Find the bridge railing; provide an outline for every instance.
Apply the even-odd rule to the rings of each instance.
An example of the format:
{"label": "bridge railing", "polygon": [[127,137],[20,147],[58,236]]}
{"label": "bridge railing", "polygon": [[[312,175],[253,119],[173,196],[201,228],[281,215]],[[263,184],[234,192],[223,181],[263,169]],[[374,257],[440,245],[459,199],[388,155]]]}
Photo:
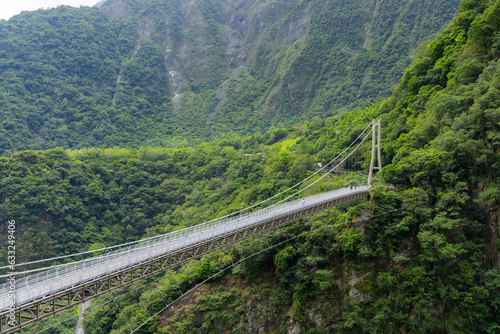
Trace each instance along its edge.
{"label": "bridge railing", "polygon": [[[276,217],[298,211],[309,206],[316,205],[334,198],[340,198],[354,193],[367,191],[361,186],[359,190],[341,189],[306,197],[304,203],[302,199],[298,199],[265,208],[261,210],[228,218],[213,222],[204,223],[169,233],[157,238],[143,242],[114,251],[74,264],[70,263],[66,265],[16,280],[16,301],[18,305],[22,304],[42,296],[73,286],[77,284],[121,269],[191,245]],[[0,311],[8,307],[9,300],[5,297],[10,286],[7,282],[0,288]]]}

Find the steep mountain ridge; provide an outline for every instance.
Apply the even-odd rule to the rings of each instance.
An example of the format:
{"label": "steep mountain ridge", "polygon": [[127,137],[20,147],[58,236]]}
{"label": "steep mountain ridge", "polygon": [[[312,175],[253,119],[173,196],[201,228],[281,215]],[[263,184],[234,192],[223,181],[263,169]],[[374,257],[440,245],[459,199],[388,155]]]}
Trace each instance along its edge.
{"label": "steep mountain ridge", "polygon": [[0,71],[2,83],[0,90],[0,154],[7,155],[19,149],[76,148],[92,146],[131,146],[154,145],[169,146],[188,145],[234,131],[245,134],[266,130],[283,122],[288,124],[318,116],[332,115],[345,108],[364,106],[389,94],[417,45],[442,29],[451,18],[460,0],[351,1],[331,0],[237,0],[185,1],[109,0],[97,8],[77,8],[61,7],[46,11],[26,12],[0,24]]}

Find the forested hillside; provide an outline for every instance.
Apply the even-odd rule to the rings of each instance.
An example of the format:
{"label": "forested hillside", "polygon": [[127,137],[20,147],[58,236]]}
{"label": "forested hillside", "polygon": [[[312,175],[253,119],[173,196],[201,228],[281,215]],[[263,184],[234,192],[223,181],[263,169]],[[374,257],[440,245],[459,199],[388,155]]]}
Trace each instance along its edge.
{"label": "forested hillside", "polygon": [[67,148],[159,145],[172,147],[185,146],[216,138],[223,133],[252,134],[310,119],[314,116],[331,116],[343,109],[367,105],[389,95],[419,44],[441,30],[450,21],[458,6],[459,0],[350,1],[330,0],[275,0],[269,1],[229,0],[192,1],[108,0],[99,9],[61,7],[45,11],[25,12],[0,24],[0,155],[7,156],[17,150],[32,149]]}
{"label": "forested hillside", "polygon": [[[232,268],[194,291],[140,329],[141,333],[318,333],[497,333],[500,329],[500,125],[500,0],[464,0],[451,25],[419,51],[390,98],[365,108],[270,131],[250,136],[231,134],[216,141],[187,148],[100,149],[24,151],[0,159],[0,214],[19,223],[19,259],[23,261],[95,248],[168,231],[218,217],[265,198],[306,177],[315,170],[315,163],[329,161],[375,117],[383,120],[383,169],[370,191],[371,199],[329,210],[271,234],[190,263],[185,268],[113,293],[113,297],[133,292],[94,310],[84,320],[86,334],[129,332],[198,283],[240,259],[304,233],[304,235],[263,252]],[[366,181],[363,175],[329,177],[310,192],[326,190]],[[57,334],[74,332],[73,321],[54,327]],[[27,331],[34,332],[62,320],[64,314]],[[126,7],[115,7],[116,12],[126,17]],[[378,216],[364,222],[357,218]],[[101,297],[94,305],[110,299]]]}
{"label": "forested hillside", "polygon": [[[355,133],[360,131],[358,126],[346,131],[344,140],[336,142],[335,135],[322,136],[319,129],[324,125],[324,120],[289,129],[279,129],[265,134],[250,137],[228,136],[215,142],[191,148],[172,149],[164,148],[146,148],[135,150],[117,148],[109,149],[94,148],[71,151],[59,149],[43,151],[25,151],[13,154],[10,158],[0,158],[0,201],[0,213],[2,217],[17,217],[20,232],[18,244],[20,260],[26,261],[79,252],[94,245],[113,245],[137,239],[146,234],[155,234],[193,225],[239,210],[240,206],[246,206],[266,198],[295,183],[315,170],[316,155],[328,159],[339,153]],[[331,181],[321,184],[321,190],[334,189]],[[338,188],[345,185],[341,181],[334,181]],[[288,136],[295,138],[284,142],[279,141]],[[316,139],[321,136],[323,144],[316,144]],[[319,190],[314,187],[309,193]],[[7,250],[0,247],[1,253]]]}
{"label": "forested hillside", "polygon": [[[499,266],[500,244],[500,188],[498,181],[500,162],[500,107],[500,1],[464,1],[452,25],[423,49],[408,70],[391,98],[370,108],[358,110],[349,117],[359,121],[371,114],[380,115],[384,123],[384,162],[383,180],[394,189],[381,184],[371,190],[372,202],[358,205],[347,211],[333,211],[304,222],[305,230],[323,229],[260,255],[189,296],[174,309],[164,313],[159,322],[151,321],[145,332],[171,333],[232,332],[317,333],[354,333],[372,332],[395,333],[496,333],[500,328],[500,273]],[[94,314],[118,320],[113,324],[115,330],[125,325],[123,318],[139,325],[154,308],[154,301],[175,298],[205,272],[188,270],[183,274],[171,276],[141,296],[135,305],[122,309],[107,307]],[[293,232],[288,231],[241,247],[234,257],[243,256],[283,240]],[[405,203],[405,211],[373,219],[367,223],[326,229],[333,222],[345,222],[357,217],[376,214],[401,207]],[[224,262],[207,259],[198,266],[216,271]],[[324,136],[334,135],[328,126],[318,131]],[[88,321],[87,326],[97,333],[95,325]]]}

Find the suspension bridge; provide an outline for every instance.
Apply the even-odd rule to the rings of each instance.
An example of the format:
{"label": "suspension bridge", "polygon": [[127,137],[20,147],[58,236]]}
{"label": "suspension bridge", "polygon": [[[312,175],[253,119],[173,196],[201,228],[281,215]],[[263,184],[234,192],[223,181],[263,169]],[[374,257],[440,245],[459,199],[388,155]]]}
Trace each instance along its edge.
{"label": "suspension bridge", "polygon": [[[124,245],[120,248],[88,259],[51,267],[24,271],[0,276],[4,278],[14,275],[18,278],[0,286],[0,333],[10,333],[100,296],[176,267],[215,251],[275,229],[332,207],[367,197],[369,187],[372,181],[374,169],[381,170],[380,140],[381,122],[374,120],[341,154],[327,164],[323,168],[287,190],[264,201],[230,215],[212,221],[159,236]],[[367,185],[345,188],[296,199],[292,199],[327,175],[325,174],[312,183],[284,199],[265,208],[247,213],[242,212],[279,196],[303,183],[324,169],[329,173],[342,167],[364,142],[372,134],[371,157]],[[374,166],[376,157],[378,164]],[[333,166],[336,161],[341,161]]]}

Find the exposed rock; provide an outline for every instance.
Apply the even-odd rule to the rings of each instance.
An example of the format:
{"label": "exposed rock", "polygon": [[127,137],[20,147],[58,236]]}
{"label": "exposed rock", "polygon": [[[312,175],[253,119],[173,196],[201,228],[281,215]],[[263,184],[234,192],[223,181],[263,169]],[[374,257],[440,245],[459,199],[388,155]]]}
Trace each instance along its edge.
{"label": "exposed rock", "polygon": [[287,334],[300,334],[301,332],[301,328],[300,323],[296,322],[294,324],[292,320],[290,320],[291,324],[288,329]]}
{"label": "exposed rock", "polygon": [[308,319],[309,320],[314,323],[317,327],[322,327],[324,324],[323,314],[322,316],[321,312],[322,308],[323,310],[325,305],[321,304],[316,308],[311,308],[306,311],[306,315]]}
{"label": "exposed rock", "polygon": [[349,297],[351,297],[355,303],[358,303],[363,301],[367,296],[367,295],[363,293],[354,287],[352,287],[349,291]]}
{"label": "exposed rock", "polygon": [[358,283],[367,279],[370,274],[371,276],[372,272],[369,268],[361,271],[350,270],[350,277],[348,280],[348,286],[344,288],[349,288],[348,292],[348,296],[352,298],[354,302],[358,303],[362,301],[366,298],[368,297],[368,296],[357,288],[354,286]]}

